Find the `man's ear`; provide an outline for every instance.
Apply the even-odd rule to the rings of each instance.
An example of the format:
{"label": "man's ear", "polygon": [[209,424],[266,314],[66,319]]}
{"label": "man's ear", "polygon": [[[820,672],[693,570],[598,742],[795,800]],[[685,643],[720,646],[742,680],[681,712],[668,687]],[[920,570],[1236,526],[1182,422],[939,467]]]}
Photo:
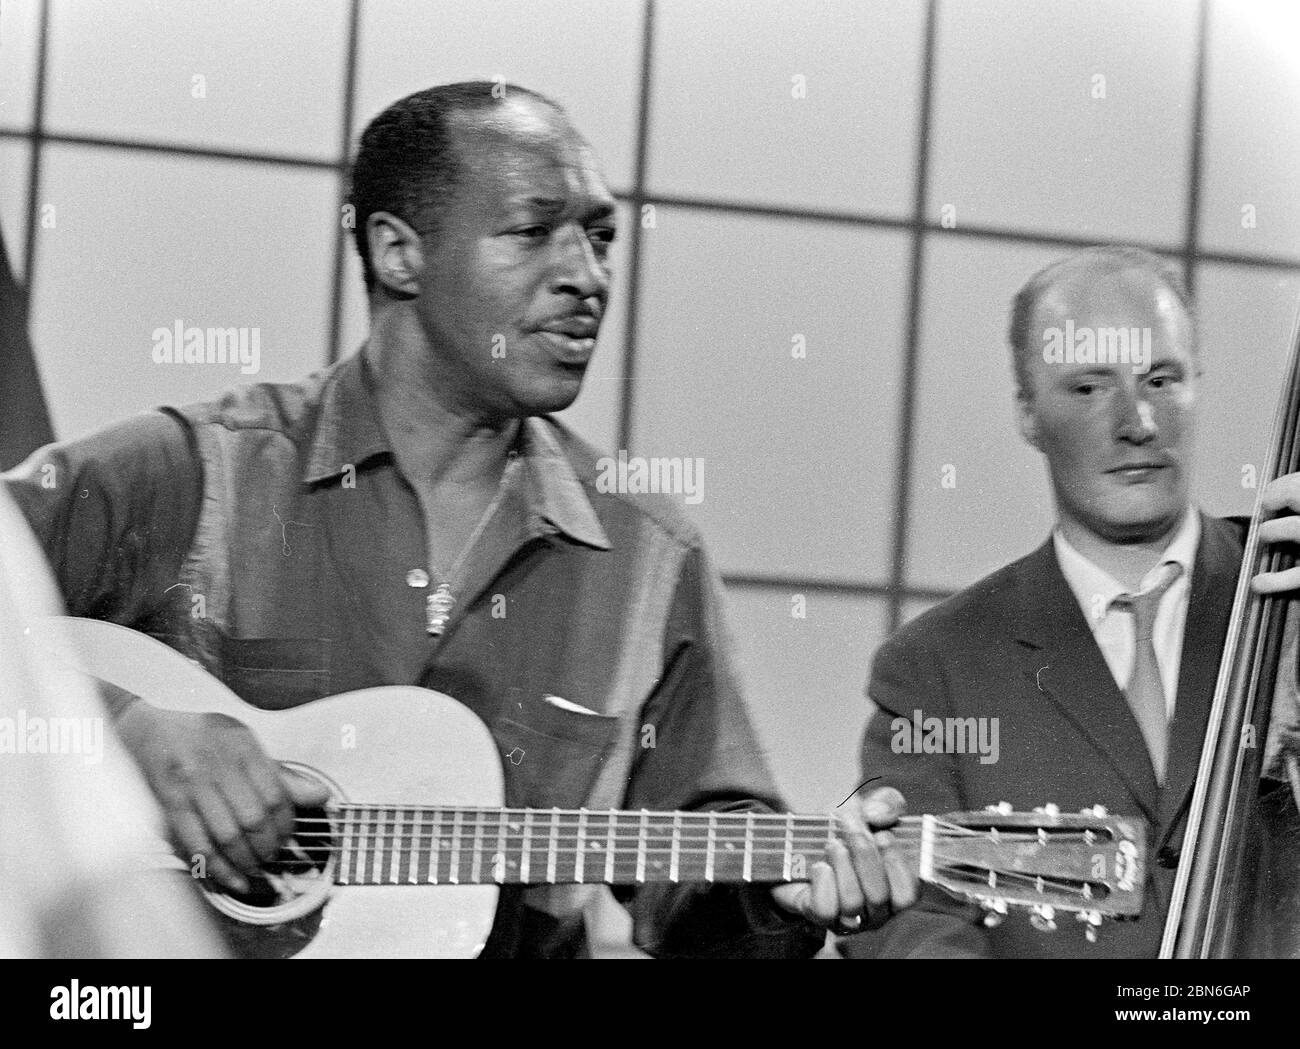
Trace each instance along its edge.
{"label": "man's ear", "polygon": [[374,212],[367,218],[366,230],[371,266],[377,284],[398,298],[412,298],[419,294],[419,277],[424,268],[423,247],[420,236],[408,223],[388,212]]}
{"label": "man's ear", "polygon": [[1038,418],[1033,404],[1032,395],[1025,390],[1023,386],[1018,386],[1015,399],[1018,429],[1023,439],[1030,445],[1040,451]]}

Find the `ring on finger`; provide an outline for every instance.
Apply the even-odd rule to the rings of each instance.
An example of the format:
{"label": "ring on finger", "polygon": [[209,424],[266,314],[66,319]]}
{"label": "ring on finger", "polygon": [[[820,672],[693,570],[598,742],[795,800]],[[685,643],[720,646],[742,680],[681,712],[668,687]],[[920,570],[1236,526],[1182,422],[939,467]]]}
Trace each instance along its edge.
{"label": "ring on finger", "polygon": [[837,921],[836,931],[841,935],[850,935],[861,931],[863,924],[863,916],[859,914],[850,917],[840,916]]}

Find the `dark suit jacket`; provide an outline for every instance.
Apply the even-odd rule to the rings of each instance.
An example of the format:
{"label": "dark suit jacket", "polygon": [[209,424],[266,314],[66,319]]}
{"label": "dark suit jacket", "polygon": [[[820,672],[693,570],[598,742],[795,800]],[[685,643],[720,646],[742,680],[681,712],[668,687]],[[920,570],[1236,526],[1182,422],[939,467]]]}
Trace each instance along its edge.
{"label": "dark suit jacket", "polygon": [[[841,941],[841,951],[850,956],[1154,957],[1157,953],[1243,550],[1244,522],[1201,516],[1202,533],[1193,572],[1164,790],[1158,786],[1140,729],[1113,677],[1057,561],[1051,541],[914,620],[881,647],[874,660],[868,693],[879,709],[870,720],[863,745],[863,776],[878,776],[904,793],[910,812],[939,814],[1007,801],[1022,811],[1050,802],[1069,812],[1100,804],[1112,813],[1142,817],[1150,824],[1149,870],[1142,915],[1137,921],[1106,922],[1091,945],[1073,915],[1066,915],[1053,934],[1036,931],[1023,913],[1011,913],[997,930],[983,930],[977,909],[950,903],[942,893],[928,888],[921,904],[878,930]],[[911,717],[917,709],[925,716],[999,718],[998,762],[982,765],[978,755],[900,754],[891,750],[891,720]]]}

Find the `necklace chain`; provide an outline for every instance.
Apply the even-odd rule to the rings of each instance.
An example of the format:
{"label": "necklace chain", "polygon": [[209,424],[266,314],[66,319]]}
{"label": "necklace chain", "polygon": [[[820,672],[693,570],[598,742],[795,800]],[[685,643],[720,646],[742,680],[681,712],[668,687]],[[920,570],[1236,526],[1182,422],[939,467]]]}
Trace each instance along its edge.
{"label": "necklace chain", "polygon": [[443,634],[457,600],[451,587],[464,562],[497,510],[506,489],[506,479],[515,460],[511,458],[507,463],[497,487],[497,491],[445,575],[430,560],[430,566],[433,575],[438,581],[438,585],[426,600],[426,629],[429,634],[436,637]]}

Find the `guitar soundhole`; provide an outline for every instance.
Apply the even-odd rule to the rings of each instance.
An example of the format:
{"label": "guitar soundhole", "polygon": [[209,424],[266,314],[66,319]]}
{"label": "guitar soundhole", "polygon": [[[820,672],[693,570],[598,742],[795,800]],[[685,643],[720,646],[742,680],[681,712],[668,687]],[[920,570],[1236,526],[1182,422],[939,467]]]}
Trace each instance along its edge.
{"label": "guitar soundhole", "polygon": [[229,893],[230,898],[250,907],[267,908],[285,902],[286,897],[301,895],[296,890],[328,875],[336,846],[328,811],[322,807],[296,810],[294,835],[280,851],[279,855],[258,874],[249,879],[250,890],[242,894]]}
{"label": "guitar soundhole", "polygon": [[[225,916],[244,925],[262,927],[299,924],[310,916],[318,926],[322,909],[333,887],[338,860],[335,830],[330,811],[322,807],[298,809],[295,814],[295,830],[274,861],[249,880],[250,890],[241,894],[205,890],[212,905]],[[295,763],[285,763],[301,775],[325,785],[331,794],[331,803],[341,800],[341,793],[335,785],[315,770]]]}

